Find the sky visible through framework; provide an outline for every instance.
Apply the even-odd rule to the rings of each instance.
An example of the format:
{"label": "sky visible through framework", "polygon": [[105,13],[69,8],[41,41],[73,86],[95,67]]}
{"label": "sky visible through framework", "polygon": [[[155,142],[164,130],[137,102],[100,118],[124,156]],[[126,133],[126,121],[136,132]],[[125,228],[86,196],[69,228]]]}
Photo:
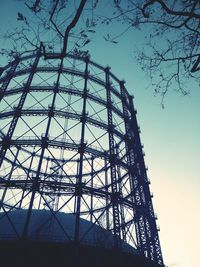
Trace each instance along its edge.
{"label": "sky visible through framework", "polygon": [[[200,217],[200,211],[199,207],[200,201],[200,176],[199,172],[200,160],[200,141],[199,137],[200,127],[200,118],[199,120],[200,108],[199,102],[200,96],[200,90],[191,83],[191,94],[187,97],[182,97],[173,92],[168,95],[165,101],[165,109],[161,109],[159,97],[153,97],[153,88],[146,89],[149,84],[149,80],[141,70],[134,60],[133,50],[133,46],[142,44],[143,38],[143,32],[129,31],[120,41],[117,45],[104,42],[102,35],[110,30],[102,26],[96,28],[97,34],[92,42],[86,47],[89,51],[93,60],[102,65],[109,65],[116,76],[126,80],[126,85],[129,90],[130,94],[134,94],[135,98],[134,102],[137,112],[138,123],[141,129],[141,138],[144,145],[144,150],[146,155],[145,160],[149,170],[148,175],[151,180],[151,190],[154,194],[153,202],[155,211],[159,217],[157,222],[161,229],[160,234],[160,239],[164,260],[167,266],[188,267],[200,267],[200,262],[198,253],[200,234],[198,229]],[[0,0],[0,16],[1,28],[5,29],[17,23],[17,19],[18,6],[24,4],[20,0],[17,7],[16,0]],[[112,31],[116,33],[119,29],[119,25],[112,25]],[[5,47],[5,42],[1,36],[0,47]],[[5,61],[0,61],[1,65],[5,64]]]}

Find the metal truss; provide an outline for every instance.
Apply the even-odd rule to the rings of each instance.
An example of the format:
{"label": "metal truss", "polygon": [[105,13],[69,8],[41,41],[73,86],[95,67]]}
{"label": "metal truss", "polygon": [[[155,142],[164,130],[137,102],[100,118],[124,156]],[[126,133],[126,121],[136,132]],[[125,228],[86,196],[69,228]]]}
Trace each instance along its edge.
{"label": "metal truss", "polygon": [[[31,219],[32,209],[48,209],[55,218],[59,211],[76,215],[75,224],[74,241],[78,244],[84,236],[80,236],[80,217],[113,232],[113,245],[115,249],[120,250],[122,240],[134,247],[144,256],[164,267],[156,223],[156,216],[153,209],[152,198],[149,188],[149,180],[147,176],[136,117],[136,112],[134,108],[132,98],[125,87],[125,83],[117,78],[110,70],[110,68],[105,68],[92,61],[88,57],[80,57],[76,55],[70,55],[61,59],[57,59],[55,54],[50,54],[47,60],[39,50],[37,53],[17,58],[2,69],[0,80],[0,207],[0,220],[6,216],[19,239],[28,239],[28,231]],[[15,222],[11,218],[10,213],[18,209],[27,209],[27,214],[21,237],[16,231]]]}

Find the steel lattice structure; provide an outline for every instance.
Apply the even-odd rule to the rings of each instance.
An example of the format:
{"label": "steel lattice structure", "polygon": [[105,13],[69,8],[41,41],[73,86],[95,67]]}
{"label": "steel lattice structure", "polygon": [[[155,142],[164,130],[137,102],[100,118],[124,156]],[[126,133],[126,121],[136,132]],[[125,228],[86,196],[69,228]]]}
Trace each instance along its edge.
{"label": "steel lattice structure", "polygon": [[22,237],[16,234],[17,238],[26,238],[33,209],[47,209],[56,217],[57,212],[71,213],[76,215],[74,241],[79,243],[80,237],[79,230],[80,218],[84,218],[112,232],[114,237],[114,247],[119,250],[122,240],[137,248],[144,256],[163,266],[162,256],[156,223],[156,218],[153,208],[149,185],[139,133],[133,101],[125,86],[125,82],[120,80],[111,72],[109,67],[103,67],[90,60],[88,56],[69,55],[63,59],[57,58],[56,54],[46,54],[47,60],[40,51],[37,53],[17,58],[2,69],[0,80],[1,89],[0,94],[0,200],[1,215],[0,219],[7,216],[11,225],[15,230],[15,222],[8,216],[13,210],[22,209],[27,209],[27,215],[24,223]]}

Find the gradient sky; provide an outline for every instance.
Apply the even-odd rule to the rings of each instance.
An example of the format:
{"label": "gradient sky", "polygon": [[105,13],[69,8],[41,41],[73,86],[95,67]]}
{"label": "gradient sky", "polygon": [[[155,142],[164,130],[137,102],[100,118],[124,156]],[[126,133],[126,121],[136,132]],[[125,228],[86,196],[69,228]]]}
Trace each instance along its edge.
{"label": "gradient sky", "polygon": [[[90,52],[92,59],[103,66],[109,65],[113,73],[118,77],[126,80],[126,84],[129,92],[135,96],[135,106],[137,110],[137,116],[141,131],[141,138],[146,156],[145,161],[148,168],[148,175],[151,180],[151,190],[154,194],[153,202],[155,211],[159,217],[157,222],[160,227],[160,240],[165,264],[170,267],[174,266],[179,267],[200,267],[199,247],[200,233],[199,229],[200,213],[200,137],[200,89],[191,83],[191,92],[189,96],[181,96],[174,92],[170,92],[165,99],[165,109],[161,108],[159,96],[153,97],[153,87],[147,88],[149,81],[148,77],[141,71],[139,66],[135,62],[133,51],[133,45],[141,43],[143,32],[138,32],[130,31],[121,39],[119,44],[115,45],[107,43],[102,39],[102,34],[110,30],[103,27],[97,27],[98,34],[87,48]],[[1,29],[4,29],[16,23],[16,15],[18,10],[15,0],[0,0],[0,21]],[[5,45],[4,41],[1,36],[0,45],[0,49]],[[3,65],[5,61],[0,60],[0,65]]]}

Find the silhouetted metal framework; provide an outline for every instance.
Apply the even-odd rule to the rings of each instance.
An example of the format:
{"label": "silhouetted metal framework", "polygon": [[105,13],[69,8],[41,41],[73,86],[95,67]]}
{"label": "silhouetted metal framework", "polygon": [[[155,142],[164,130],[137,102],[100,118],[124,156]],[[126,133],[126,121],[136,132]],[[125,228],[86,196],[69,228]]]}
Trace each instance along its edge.
{"label": "silhouetted metal framework", "polygon": [[[19,239],[26,239],[33,209],[49,209],[54,217],[61,211],[76,215],[74,236],[73,240],[78,244],[82,237],[79,231],[80,218],[86,219],[112,232],[114,237],[114,248],[120,249],[121,239],[139,250],[146,257],[158,263],[163,267],[163,263],[156,222],[156,216],[153,209],[152,198],[149,188],[149,180],[147,176],[142,147],[139,134],[140,130],[137,124],[136,115],[132,99],[125,87],[125,82],[120,80],[111,72],[109,67],[103,67],[90,60],[89,56],[69,55],[63,59],[57,59],[55,54],[46,54],[50,59],[46,59],[42,52],[16,58],[3,69],[0,79],[1,88],[0,93],[0,198],[1,218],[7,216]],[[10,212],[19,209],[27,209],[27,215],[24,223],[22,237],[17,233],[15,222],[9,216]],[[66,237],[70,239],[67,232],[63,230]]]}

